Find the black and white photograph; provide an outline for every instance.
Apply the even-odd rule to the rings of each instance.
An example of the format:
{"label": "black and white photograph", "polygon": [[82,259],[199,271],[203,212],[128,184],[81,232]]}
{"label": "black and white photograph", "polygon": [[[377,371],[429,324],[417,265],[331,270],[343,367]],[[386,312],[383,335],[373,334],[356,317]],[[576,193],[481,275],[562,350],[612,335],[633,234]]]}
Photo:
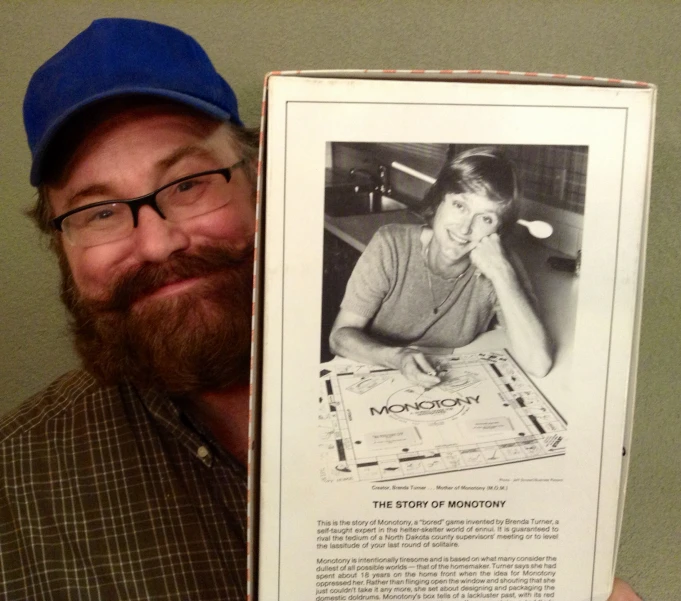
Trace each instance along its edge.
{"label": "black and white photograph", "polygon": [[[486,74],[465,76],[376,72],[352,74],[274,74],[266,94],[262,250],[262,341],[261,554],[279,563],[278,578],[262,578],[260,592],[300,599],[327,590],[316,569],[352,553],[370,562],[388,562],[404,552],[417,561],[436,561],[435,546],[472,558],[484,555],[555,557],[557,590],[568,585],[582,594],[607,587],[618,530],[618,502],[623,473],[622,445],[632,407],[629,393],[638,321],[650,143],[651,91],[636,84],[543,78]],[[284,550],[304,538],[316,542],[307,554],[289,558]]]}
{"label": "black and white photograph", "polygon": [[[325,479],[391,479],[561,455],[566,447],[566,423],[531,380],[550,387],[569,367],[572,350],[586,184],[587,146],[368,143],[334,142],[327,145],[324,190],[324,268],[321,335],[322,395],[320,422],[320,452]],[[503,377],[496,365],[501,359],[512,373]],[[469,363],[477,364],[480,374],[471,378]],[[434,427],[439,431],[433,441],[428,434]],[[344,386],[350,373],[357,382]],[[484,382],[497,383],[485,392]],[[459,428],[446,429],[455,419]]]}

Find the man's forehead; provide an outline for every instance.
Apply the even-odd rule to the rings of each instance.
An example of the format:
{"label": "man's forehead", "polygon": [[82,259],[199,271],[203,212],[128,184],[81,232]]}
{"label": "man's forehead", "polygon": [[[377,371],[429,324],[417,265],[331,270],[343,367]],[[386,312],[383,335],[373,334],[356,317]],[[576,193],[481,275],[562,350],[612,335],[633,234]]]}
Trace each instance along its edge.
{"label": "man's forehead", "polygon": [[227,129],[227,125],[220,121],[191,109],[180,105],[164,103],[152,104],[146,103],[138,106],[130,106],[114,111],[107,111],[101,118],[85,127],[80,146],[89,141],[96,141],[102,144],[123,132],[130,136],[129,131],[143,135],[148,133],[152,134],[159,129],[174,129],[180,134],[188,134],[194,136],[198,139],[207,139],[219,129]]}
{"label": "man's forehead", "polygon": [[80,195],[116,193],[115,185],[129,174],[119,170],[120,162],[113,161],[109,169],[109,158],[127,155],[138,159],[127,162],[127,171],[143,171],[151,182],[178,163],[191,159],[211,161],[216,163],[212,168],[221,167],[223,161],[236,160],[236,145],[229,124],[221,122],[192,110],[165,103],[154,105],[146,104],[139,106],[129,106],[117,111],[107,110],[106,115],[96,121],[89,121],[90,128],[84,131],[77,144],[63,152],[71,152],[57,180],[46,186],[48,191],[59,191],[60,200],[54,208],[58,211],[67,210],[80,203]]}

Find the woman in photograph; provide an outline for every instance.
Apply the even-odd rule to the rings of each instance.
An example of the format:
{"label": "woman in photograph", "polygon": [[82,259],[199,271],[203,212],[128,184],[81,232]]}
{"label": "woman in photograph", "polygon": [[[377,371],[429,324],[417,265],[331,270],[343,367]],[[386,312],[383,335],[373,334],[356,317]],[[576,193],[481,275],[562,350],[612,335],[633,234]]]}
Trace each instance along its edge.
{"label": "woman in photograph", "polygon": [[437,179],[423,199],[425,225],[386,225],[378,230],[359,259],[349,280],[339,313],[330,333],[330,349],[337,355],[363,362],[399,369],[410,381],[430,388],[441,381],[427,357],[428,349],[454,349],[466,345],[487,330],[495,316],[507,333],[511,353],[524,370],[540,378],[550,371],[552,363],[551,344],[535,309],[525,274],[502,246],[503,233],[516,221],[519,190],[518,177],[514,166],[499,149],[486,147],[465,151],[445,163]]}

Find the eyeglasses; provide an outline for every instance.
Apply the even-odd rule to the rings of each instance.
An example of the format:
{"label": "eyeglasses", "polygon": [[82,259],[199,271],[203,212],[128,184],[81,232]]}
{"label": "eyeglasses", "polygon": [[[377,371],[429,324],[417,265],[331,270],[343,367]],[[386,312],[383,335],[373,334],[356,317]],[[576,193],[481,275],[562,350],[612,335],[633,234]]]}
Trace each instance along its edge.
{"label": "eyeglasses", "polygon": [[128,200],[102,201],[86,205],[69,211],[50,221],[50,225],[56,230],[61,232],[73,246],[88,247],[114,242],[128,237],[137,226],[139,210],[143,206],[150,206],[160,216],[170,222],[180,222],[212,212],[225,206],[230,202],[229,183],[234,169],[241,167],[246,163],[244,158],[230,167],[192,174],[169,183],[149,194]]}

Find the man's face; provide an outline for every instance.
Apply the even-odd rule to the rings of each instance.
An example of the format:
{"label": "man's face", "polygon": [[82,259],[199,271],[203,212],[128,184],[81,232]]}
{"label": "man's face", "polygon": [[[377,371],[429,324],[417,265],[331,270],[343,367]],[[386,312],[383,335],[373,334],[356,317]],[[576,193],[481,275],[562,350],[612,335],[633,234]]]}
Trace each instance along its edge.
{"label": "man's face", "polygon": [[[234,169],[229,185],[229,201],[223,208],[179,223],[163,220],[151,207],[143,206],[139,212],[138,225],[126,239],[90,247],[73,246],[63,239],[63,296],[72,315],[76,344],[86,367],[108,382],[126,376],[145,384],[158,385],[177,393],[196,392],[226,385],[243,376],[249,349],[252,251],[255,224],[253,188],[243,169]],[[98,201],[135,198],[186,175],[231,166],[241,159],[228,127],[172,107],[160,105],[126,110],[94,128],[77,148],[59,184],[46,190],[55,215]]]}
{"label": "man's face", "polygon": [[[126,111],[94,129],[79,146],[60,185],[47,190],[55,216],[73,208],[98,201],[133,198],[147,193],[185,175],[230,166],[240,159],[227,127],[171,108],[147,107]],[[203,246],[228,245],[236,251],[250,248],[255,226],[253,189],[242,169],[235,169],[230,184],[232,197],[227,205],[221,209],[179,224],[165,221],[149,207],[140,208],[138,226],[129,237],[116,242],[85,248],[73,246],[64,240],[64,250],[77,289],[85,299],[106,300],[119,277],[144,263],[162,263],[175,253],[192,251]],[[160,290],[144,302],[184,294],[201,282],[190,280],[176,283]]]}

